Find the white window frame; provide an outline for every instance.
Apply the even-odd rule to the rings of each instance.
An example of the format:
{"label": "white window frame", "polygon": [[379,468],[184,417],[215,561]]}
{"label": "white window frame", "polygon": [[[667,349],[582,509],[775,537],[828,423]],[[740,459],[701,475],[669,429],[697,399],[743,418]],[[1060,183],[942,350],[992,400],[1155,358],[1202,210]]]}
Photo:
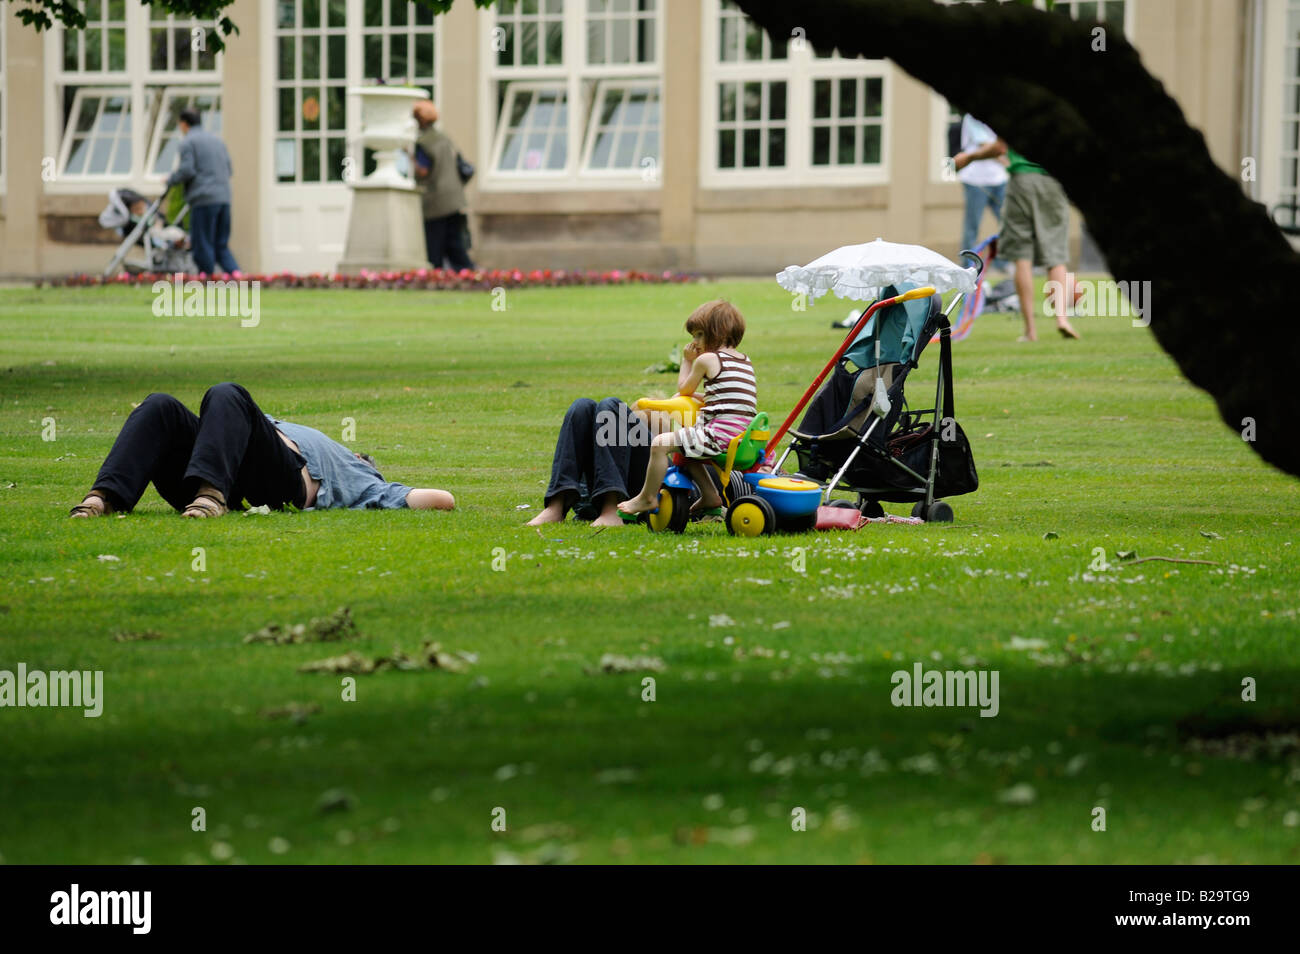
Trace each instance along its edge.
{"label": "white window frame", "polygon": [[[714,189],[885,184],[890,181],[890,162],[893,145],[893,117],[894,67],[890,61],[840,57],[818,58],[810,41],[805,39],[800,48],[788,44],[786,59],[724,62],[718,58],[720,0],[705,0],[701,5],[702,63],[702,89],[699,166],[701,187]],[[880,78],[882,82],[882,147],[880,164],[847,166],[812,165],[813,81],[819,79],[837,80],[845,78]],[[775,168],[725,169],[718,167],[718,84],[725,82],[764,82],[786,81],[786,166]]]}
{"label": "white window frame", "polygon": [[[946,128],[949,103],[945,98],[936,92],[931,91],[930,126],[930,181],[935,183],[955,180],[944,180],[943,174],[948,158]],[[1124,36],[1132,43],[1134,39],[1135,7],[1140,0],[1125,0],[1125,19],[1123,27]],[[938,0],[936,1],[950,5],[960,2],[978,4],[985,0]],[[1046,10],[1045,0],[1035,0],[1035,7]],[[1005,3],[1009,0],[1000,0]]]}
{"label": "white window frame", "polygon": [[213,96],[219,101],[219,111],[225,110],[221,87],[186,87],[172,86],[164,89],[162,102],[149,141],[149,148],[144,167],[147,175],[158,176],[152,172],[161,151],[167,122],[170,113],[169,104],[176,99],[192,99],[197,96]]}
{"label": "white window frame", "polygon": [[[568,133],[572,111],[567,85],[556,81],[533,80],[511,83],[502,107],[493,141],[490,168],[497,171],[505,146],[505,128],[517,93],[559,92],[564,95],[565,113],[566,117],[564,127],[558,131],[558,135],[564,137],[566,149],[566,162],[564,169],[551,169],[543,165],[540,169],[524,173],[514,172],[497,172],[502,176],[525,175],[530,178],[568,178],[567,170],[572,163]],[[551,140],[551,131],[556,129],[554,123],[548,129],[548,151]]]}
{"label": "white window frame", "polygon": [[[405,36],[410,39],[408,46],[408,68],[404,79],[427,90],[431,98],[437,101],[441,66],[442,30],[438,20],[446,14],[434,15],[432,24],[419,24],[414,21],[415,10],[413,6],[408,6],[408,23],[404,25],[392,25],[367,26],[364,20],[364,1],[356,5],[357,26],[362,82],[374,79],[365,73],[365,38],[376,36],[381,37],[381,60],[387,57],[390,37]],[[416,30],[422,32],[432,26],[433,48],[433,76],[417,76],[414,69]],[[388,0],[384,0],[381,8],[386,20],[390,19],[391,7]],[[385,79],[397,79],[390,73],[386,73]],[[349,20],[352,15],[351,4],[349,10]],[[350,32],[347,41],[351,42]]]}
{"label": "white window frame", "polygon": [[[343,158],[352,157],[359,170],[361,149],[353,144],[354,132],[359,126],[359,114],[355,118],[350,110],[352,97],[347,94],[347,88],[362,84],[353,81],[356,74],[351,72],[362,52],[361,29],[364,8],[354,1],[345,8],[344,26],[330,26],[327,6],[323,1],[319,6],[319,21],[309,26],[280,27],[277,4],[271,2],[270,35],[271,55],[268,62],[271,72],[268,83],[270,95],[267,108],[271,133],[267,149],[272,157],[272,180],[276,185],[312,187],[331,184],[344,185],[342,178],[330,179],[327,169],[330,139],[343,138]],[[274,159],[281,139],[295,143],[295,177],[293,181],[281,182],[274,170]],[[319,38],[320,76],[308,78],[300,76],[304,41],[309,38]],[[301,120],[302,92],[309,88],[318,89],[319,129],[304,129]],[[302,178],[304,147],[306,141],[319,141],[322,178],[309,181]],[[330,88],[342,89],[344,124],[339,136],[332,128],[326,129]],[[295,129],[282,131],[278,127],[281,89],[295,90]],[[279,76],[279,40],[291,37],[294,41],[294,75],[286,80]],[[329,76],[329,40],[333,37],[343,37],[344,61],[342,79]]]}
{"label": "white window frame", "polygon": [[[147,160],[154,147],[149,138],[154,131],[155,123],[149,121],[150,94],[165,98],[169,88],[182,87],[186,90],[221,86],[224,55],[217,52],[214,70],[157,71],[150,69],[149,33],[151,24],[148,7],[136,0],[126,0],[126,69],[122,71],[69,72],[63,68],[64,27],[59,23],[45,33],[44,155],[57,158],[57,176],[51,181],[41,183],[47,194],[78,194],[107,185],[131,187],[143,192],[159,189],[166,176],[150,175]],[[62,170],[71,147],[66,134],[68,123],[74,122],[80,90],[96,92],[121,89],[128,90],[131,103],[131,171],[125,175],[64,174]],[[78,91],[68,120],[64,119],[62,111],[63,89],[74,86]]]}
{"label": "white window frame", "polygon": [[[660,107],[660,156],[655,157],[657,170],[663,171],[663,72],[665,33],[665,0],[657,0],[655,12],[654,59],[645,63],[588,65],[587,60],[586,27],[587,0],[563,0],[562,65],[541,66],[499,66],[493,47],[493,30],[497,25],[495,8],[479,10],[479,42],[486,67],[480,70],[479,143],[493,157],[485,168],[480,165],[477,180],[480,192],[599,190],[658,190],[663,175],[646,176],[641,168],[626,170],[587,170],[589,126],[598,120],[594,113],[597,93],[603,80],[617,80],[658,86]],[[503,82],[514,84],[548,83],[565,85],[568,116],[566,167],[563,172],[500,172],[495,163],[504,144],[497,137],[501,119],[496,114],[497,84]]]}
{"label": "white window frame", "polygon": [[[126,102],[131,131],[126,137],[113,135],[114,153],[110,155],[109,166],[122,140],[131,148],[135,135],[137,122],[131,88],[126,86],[93,86],[80,86],[75,94],[67,123],[63,133],[61,146],[56,167],[59,178],[76,178],[81,181],[92,182],[112,182],[121,180],[125,174],[112,172],[68,174],[64,170],[70,158],[74,137],[71,132],[77,121],[84,101],[92,97],[101,101],[96,116],[96,123],[104,111],[103,100],[114,97],[122,97]],[[134,152],[132,152],[132,166],[134,166]],[[132,168],[125,175],[130,175]]]}
{"label": "white window frame", "polygon": [[[165,19],[157,20],[150,18],[150,12],[147,8],[144,12],[145,26],[144,46],[146,59],[151,75],[158,76],[186,78],[201,77],[209,81],[220,78],[220,53],[215,54],[216,63],[213,69],[178,70],[173,68],[153,71],[151,61],[151,35],[154,30],[167,30],[169,37],[175,30],[191,30],[204,27],[206,22],[194,17],[184,18],[184,23],[174,14],[168,14]],[[174,59],[175,47],[168,43],[169,60]],[[197,63],[198,55],[191,50],[191,61]],[[215,22],[209,29],[215,29]],[[128,38],[130,27],[128,18]]]}
{"label": "white window frame", "polygon": [[[597,81],[593,95],[592,109],[593,115],[588,128],[580,166],[584,176],[591,176],[624,179],[631,173],[645,177],[647,171],[656,171],[660,162],[663,149],[663,92],[661,83],[653,81],[643,81],[608,78]],[[600,108],[605,92],[612,89],[623,89],[625,99],[628,91],[636,89],[652,91],[656,99],[658,118],[656,125],[659,147],[658,154],[652,157],[642,156],[638,159],[634,158],[634,164],[630,169],[616,168],[595,169],[590,164],[601,128],[598,118]],[[637,130],[637,155],[640,155],[646,133],[651,126],[644,119]],[[644,161],[648,158],[653,158],[653,163],[647,166]]]}

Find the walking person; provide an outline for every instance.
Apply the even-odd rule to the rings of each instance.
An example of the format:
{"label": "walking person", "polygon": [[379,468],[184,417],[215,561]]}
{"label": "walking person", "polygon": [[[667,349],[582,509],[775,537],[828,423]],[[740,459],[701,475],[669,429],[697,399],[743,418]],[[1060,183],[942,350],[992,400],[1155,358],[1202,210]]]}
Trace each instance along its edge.
{"label": "walking person", "polygon": [[[964,189],[965,207],[960,250],[974,250],[979,238],[979,230],[985,209],[991,211],[996,221],[1001,224],[1005,196],[1009,175],[1006,167],[998,157],[971,161],[956,173]],[[998,137],[988,126],[970,114],[965,114],[961,126],[961,153],[968,153],[996,141]]]}
{"label": "walking person", "polygon": [[428,261],[435,268],[442,268],[445,260],[455,270],[475,268],[465,246],[466,198],[455,145],[449,137],[435,127],[440,112],[430,99],[416,103],[413,110],[421,130],[417,143],[415,173],[423,192],[422,208]]}
{"label": "walking person", "polygon": [[240,269],[228,246],[231,224],[231,198],[230,179],[232,167],[228,149],[219,137],[202,129],[200,114],[192,108],[185,108],[179,115],[178,125],[182,133],[178,165],[166,181],[167,189],[182,183],[185,188],[185,198],[190,210],[190,238],[193,255],[200,274],[216,275],[218,265],[224,273],[235,274]]}
{"label": "walking person", "polygon": [[1066,339],[1076,339],[1080,337],[1066,316],[1067,300],[1077,303],[1081,290],[1067,270],[1069,205],[1064,189],[1045,169],[1012,149],[1000,138],[954,157],[958,171],[976,161],[1006,155],[1009,160],[1008,172],[1010,176],[1005,199],[1003,228],[999,241],[1000,252],[1015,263],[1015,283],[1024,321],[1024,333],[1018,340],[1024,342],[1037,341],[1035,322],[1036,305],[1033,290],[1033,269],[1035,265],[1047,268],[1049,281],[1066,293],[1052,295],[1049,304],[1054,312],[1058,331]]}

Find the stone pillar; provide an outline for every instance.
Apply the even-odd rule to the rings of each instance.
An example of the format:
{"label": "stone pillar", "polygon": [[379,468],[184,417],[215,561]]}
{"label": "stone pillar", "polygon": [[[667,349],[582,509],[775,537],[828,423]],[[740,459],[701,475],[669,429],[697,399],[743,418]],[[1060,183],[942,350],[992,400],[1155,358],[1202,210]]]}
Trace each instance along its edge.
{"label": "stone pillar", "polygon": [[261,211],[265,196],[263,163],[271,151],[262,132],[263,110],[272,107],[274,100],[268,89],[273,77],[263,76],[263,63],[260,54],[264,20],[259,0],[234,0],[225,12],[241,29],[241,33],[227,37],[222,66],[222,138],[231,157],[232,223],[230,245],[244,271],[259,272],[263,270]]}
{"label": "stone pillar", "polygon": [[6,71],[5,107],[7,112],[4,136],[6,190],[0,210],[0,276],[31,277],[42,272],[41,202],[44,194],[42,172],[45,137],[44,52],[45,34],[23,25],[14,13],[15,5],[5,3],[0,15],[6,18],[4,67]]}

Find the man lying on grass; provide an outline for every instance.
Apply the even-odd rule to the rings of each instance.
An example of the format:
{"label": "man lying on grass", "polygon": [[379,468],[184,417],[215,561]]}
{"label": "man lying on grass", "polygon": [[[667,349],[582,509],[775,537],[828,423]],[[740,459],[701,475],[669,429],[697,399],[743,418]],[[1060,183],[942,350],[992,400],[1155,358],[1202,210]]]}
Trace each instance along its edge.
{"label": "man lying on grass", "polygon": [[129,415],[90,491],[69,516],[86,517],[132,511],[151,481],[162,497],[186,518],[219,517],[246,500],[253,506],[305,509],[454,509],[455,502],[451,493],[436,489],[416,489],[383,479],[370,458],[358,455],[314,429],[276,420],[263,413],[243,386],[227,382],[210,388],[203,398],[198,417],[171,395],[152,393]]}

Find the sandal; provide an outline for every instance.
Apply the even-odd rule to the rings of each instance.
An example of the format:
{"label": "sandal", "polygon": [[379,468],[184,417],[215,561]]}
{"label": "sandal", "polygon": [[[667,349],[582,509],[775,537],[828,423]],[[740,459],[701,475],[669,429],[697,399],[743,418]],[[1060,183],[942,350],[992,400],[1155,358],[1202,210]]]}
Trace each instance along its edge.
{"label": "sandal", "polygon": [[691,522],[707,523],[722,522],[724,518],[723,508],[719,505],[718,507],[706,508],[692,510],[689,518]]}
{"label": "sandal", "polygon": [[200,492],[181,515],[187,518],[200,518],[217,517],[225,515],[228,511],[223,495],[219,491],[213,490],[209,492]]}
{"label": "sandal", "polygon": [[[74,506],[69,513],[69,518],[84,518],[110,515],[115,512],[108,500],[100,491],[92,490],[84,498],[81,504]],[[90,500],[98,500],[101,504],[97,506],[89,504]]]}

